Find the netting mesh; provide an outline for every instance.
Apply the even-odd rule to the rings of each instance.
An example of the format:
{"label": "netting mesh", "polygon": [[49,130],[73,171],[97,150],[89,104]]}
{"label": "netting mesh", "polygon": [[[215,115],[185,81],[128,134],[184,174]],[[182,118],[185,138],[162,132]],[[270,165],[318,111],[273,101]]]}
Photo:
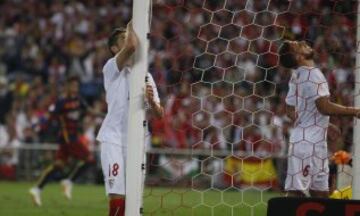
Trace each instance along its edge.
{"label": "netting mesh", "polygon": [[[266,215],[266,201],[271,197],[279,195],[283,189],[287,171],[286,164],[290,132],[294,124],[286,116],[285,100],[291,75],[289,71],[279,66],[278,49],[283,39],[305,40],[314,47],[317,67],[321,69],[328,83],[332,100],[347,105],[353,105],[354,77],[353,73],[356,43],[355,35],[356,1],[331,1],[319,0],[297,1],[261,0],[154,0],[150,41],[151,51],[151,61],[150,70],[156,80],[162,100],[165,101],[166,117],[162,120],[152,120],[152,148],[161,150],[167,154],[152,153],[148,158],[147,190],[144,195],[145,215]],[[318,94],[317,90],[314,95],[307,95],[305,99],[297,93],[293,97],[303,99],[304,106],[296,111],[301,112],[309,112],[314,124],[303,126],[303,135],[297,142],[309,142],[310,149],[302,155],[296,155],[290,149],[289,157],[296,157],[299,161],[300,169],[288,175],[303,175],[307,159],[314,158],[316,164],[324,164],[329,155],[338,149],[350,150],[352,145],[352,118],[342,117],[332,117],[330,121],[341,129],[341,133],[335,128],[329,128],[328,139],[329,152],[325,155],[316,155],[314,150],[318,143],[325,142],[325,136],[318,140],[307,137],[315,130],[326,130],[326,127],[318,122],[313,110],[308,110],[311,100]],[[305,88],[320,89],[322,84],[315,80],[305,79],[295,85],[306,83]],[[314,176],[320,172],[329,172],[324,169],[309,173]],[[336,189],[336,184],[330,180],[330,190]],[[351,175],[348,171],[338,170],[344,175]],[[158,190],[159,186],[166,188]]]}

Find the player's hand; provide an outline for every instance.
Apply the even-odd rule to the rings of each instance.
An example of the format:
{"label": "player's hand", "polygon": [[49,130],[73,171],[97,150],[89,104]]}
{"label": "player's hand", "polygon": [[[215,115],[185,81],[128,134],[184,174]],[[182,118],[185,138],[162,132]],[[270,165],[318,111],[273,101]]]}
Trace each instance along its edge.
{"label": "player's hand", "polygon": [[130,33],[134,33],[132,22],[132,20],[130,20],[127,25],[126,30],[126,34],[128,35]]}
{"label": "player's hand", "polygon": [[150,105],[152,105],[154,102],[154,94],[152,86],[150,84],[146,83],[146,98]]}
{"label": "player's hand", "polygon": [[125,42],[127,45],[128,46],[134,49],[136,49],[138,47],[139,41],[135,32],[133,28],[132,21],[131,19],[127,25],[125,37]]}

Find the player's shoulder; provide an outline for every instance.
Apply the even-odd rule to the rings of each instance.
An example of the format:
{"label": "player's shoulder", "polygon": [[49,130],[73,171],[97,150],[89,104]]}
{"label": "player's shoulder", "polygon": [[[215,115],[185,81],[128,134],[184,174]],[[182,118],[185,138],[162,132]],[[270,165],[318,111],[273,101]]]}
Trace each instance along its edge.
{"label": "player's shoulder", "polygon": [[55,99],[57,100],[55,100],[50,104],[48,109],[50,112],[54,112],[56,110],[62,109],[60,108],[63,107],[66,102],[66,97],[62,95],[59,96]]}
{"label": "player's shoulder", "polygon": [[297,73],[298,75],[297,71],[292,71],[290,79],[289,80],[290,85],[291,83],[295,83],[297,79],[298,76]]}
{"label": "player's shoulder", "polygon": [[320,69],[318,68],[312,68],[309,72],[309,80],[313,82],[319,83],[320,82],[326,82],[326,79],[324,75]]}
{"label": "player's shoulder", "polygon": [[112,73],[117,72],[128,71],[130,70],[128,66],[122,67],[124,68],[119,68],[116,61],[116,57],[111,57],[113,58],[108,59],[103,68],[103,72],[106,73],[110,72]]}
{"label": "player's shoulder", "polygon": [[112,70],[117,69],[116,61],[115,57],[111,57],[113,58],[108,59],[104,65],[103,67],[103,71]]}
{"label": "player's shoulder", "polygon": [[312,67],[302,66],[296,69],[296,71],[297,79],[301,81],[302,82],[307,82],[307,81],[319,83],[317,82],[324,82],[326,81],[325,77],[319,68],[315,67]]}

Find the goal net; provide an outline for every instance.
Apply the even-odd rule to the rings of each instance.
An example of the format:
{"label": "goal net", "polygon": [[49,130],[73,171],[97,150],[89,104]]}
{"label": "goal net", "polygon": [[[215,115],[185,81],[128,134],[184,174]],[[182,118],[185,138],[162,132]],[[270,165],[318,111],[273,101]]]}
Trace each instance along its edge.
{"label": "goal net", "polygon": [[[314,47],[316,66],[322,71],[328,82],[331,95],[331,100],[349,106],[354,104],[355,62],[357,42],[356,37],[356,1],[341,1],[309,0],[303,1],[265,0],[153,0],[151,21],[149,67],[158,87],[159,92],[166,111],[166,116],[163,120],[151,119],[150,126],[152,136],[147,151],[147,170],[144,195],[144,215],[242,215],[257,216],[266,215],[266,204],[269,198],[282,195],[287,167],[289,135],[293,125],[286,115],[285,99],[287,94],[291,72],[279,66],[278,49],[284,39],[297,40],[304,40]],[[353,119],[348,117],[331,117],[330,121],[337,127],[328,128],[328,158],[337,150],[353,151]],[[334,190],[351,185],[352,175],[351,169],[348,165],[336,166],[330,162],[330,189]],[[327,159],[319,157],[319,164]]]}

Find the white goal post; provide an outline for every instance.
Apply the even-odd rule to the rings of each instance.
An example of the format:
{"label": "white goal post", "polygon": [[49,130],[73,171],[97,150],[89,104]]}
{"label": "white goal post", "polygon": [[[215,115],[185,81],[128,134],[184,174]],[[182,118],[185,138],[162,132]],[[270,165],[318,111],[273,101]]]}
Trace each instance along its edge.
{"label": "white goal post", "polygon": [[132,20],[134,29],[140,41],[139,46],[134,56],[136,62],[132,69],[130,76],[130,100],[129,109],[127,157],[126,166],[126,216],[137,216],[142,214],[143,178],[144,180],[144,151],[145,131],[144,120],[145,122],[144,99],[145,76],[148,70],[148,54],[149,44],[147,36],[149,32],[150,0],[133,0],[133,16]]}
{"label": "white goal post", "polygon": [[[353,198],[354,199],[360,200],[360,120],[355,120],[358,121],[354,124],[354,128],[353,149],[353,178],[352,182]],[[360,41],[360,14],[359,16],[360,10],[360,1],[358,1],[357,10],[357,23],[356,38],[356,42],[357,46],[355,50],[356,52],[355,75],[355,95],[357,95],[360,91],[360,55],[359,51]],[[356,107],[360,107],[360,97],[358,96],[356,97],[355,98],[355,105]]]}

